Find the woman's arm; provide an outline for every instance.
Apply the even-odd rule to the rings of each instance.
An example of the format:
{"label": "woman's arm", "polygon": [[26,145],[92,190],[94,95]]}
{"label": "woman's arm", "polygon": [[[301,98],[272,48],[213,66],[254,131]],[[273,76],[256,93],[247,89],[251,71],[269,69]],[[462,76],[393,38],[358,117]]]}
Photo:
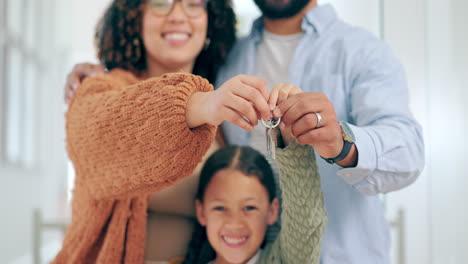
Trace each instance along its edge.
{"label": "woman's arm", "polygon": [[90,195],[95,199],[112,198],[121,198],[154,192],[172,184],[190,174],[212,143],[215,133],[215,126],[205,125],[192,129],[187,126],[185,111],[188,99],[195,92],[200,91],[205,92],[213,89],[206,79],[190,74],[168,74],[158,78],[153,78],[131,85],[136,80],[129,73],[119,70],[106,75],[85,80],[72,99],[67,116],[67,147],[70,158],[74,164],[77,175],[76,184],[88,190]]}
{"label": "woman's arm", "polygon": [[265,248],[260,263],[319,263],[320,259],[321,241],[326,223],[326,214],[321,186],[313,148],[307,145],[299,145],[294,139],[285,149],[276,148],[276,157],[280,170],[280,185],[282,192],[281,231],[273,244]]}

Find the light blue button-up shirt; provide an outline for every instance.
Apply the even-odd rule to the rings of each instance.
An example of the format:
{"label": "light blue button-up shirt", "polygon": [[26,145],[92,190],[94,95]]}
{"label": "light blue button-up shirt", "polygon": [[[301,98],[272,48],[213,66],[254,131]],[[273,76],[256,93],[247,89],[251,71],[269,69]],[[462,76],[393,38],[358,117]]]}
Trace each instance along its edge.
{"label": "light blue button-up shirt", "polygon": [[[300,87],[306,92],[322,92],[328,96],[335,108],[338,119],[349,124],[356,138],[356,146],[358,150],[358,163],[356,167],[344,169],[337,165],[331,165],[318,158],[318,163],[329,221],[324,235],[321,262],[325,264],[366,264],[389,263],[390,240],[388,227],[384,214],[383,206],[377,194],[401,189],[415,181],[424,166],[424,148],[421,127],[414,119],[409,109],[407,84],[402,67],[386,44],[364,30],[350,26],[339,19],[331,5],[314,7],[303,17],[302,30],[306,33],[297,47],[289,68],[288,80],[283,81]],[[256,50],[262,36],[263,24],[259,18],[254,24],[250,35],[238,41],[229,56],[228,61],[218,76],[217,86],[237,74],[255,75]],[[229,123],[223,125],[227,140],[231,144],[247,145],[249,141],[249,133]]]}

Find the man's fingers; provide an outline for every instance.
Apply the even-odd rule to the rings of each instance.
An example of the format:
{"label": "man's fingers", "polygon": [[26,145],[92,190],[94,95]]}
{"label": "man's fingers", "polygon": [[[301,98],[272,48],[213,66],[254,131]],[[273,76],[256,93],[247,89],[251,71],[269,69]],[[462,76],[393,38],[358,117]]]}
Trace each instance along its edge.
{"label": "man's fingers", "polygon": [[278,98],[278,102],[276,103],[280,104],[286,100],[287,100],[290,95],[290,93],[294,86],[291,84],[285,84],[281,90],[279,92]]}
{"label": "man's fingers", "polygon": [[103,66],[98,64],[84,63],[76,64],[68,76],[65,86],[64,97],[66,103],[68,103],[73,96],[76,90],[81,84],[84,79],[88,77],[93,77],[101,75],[105,73],[105,70]]}
{"label": "man's fingers", "polygon": [[103,66],[101,65],[95,65],[93,64],[91,69],[90,69],[91,71],[89,75],[89,77],[93,77],[103,75],[105,72],[105,70]]}
{"label": "man's fingers", "polygon": [[72,73],[76,74],[80,80],[81,82],[84,78],[88,77],[92,77],[104,74],[105,72],[104,68],[102,65],[87,63],[76,64],[72,71]]}
{"label": "man's fingers", "polygon": [[308,93],[301,93],[290,97],[285,101],[279,105],[276,109],[274,109],[273,113],[276,118],[281,117],[286,126],[288,126],[303,115],[317,112],[321,113],[325,111],[328,101],[323,99],[320,94]]}
{"label": "man's fingers", "polygon": [[275,85],[270,93],[270,96],[268,102],[271,111],[274,107],[276,107],[278,100],[279,92],[283,86],[285,84],[281,83],[276,85]]}
{"label": "man's fingers", "polygon": [[76,72],[71,72],[68,76],[65,86],[64,97],[66,103],[68,103],[73,95],[75,91],[79,86],[81,82],[80,79],[77,74],[74,73]]}
{"label": "man's fingers", "polygon": [[[306,133],[311,130],[319,128],[318,126],[317,128],[318,121],[317,117],[314,113],[310,113],[304,115],[297,120],[297,121],[293,123],[291,127],[291,131],[292,135],[296,138]],[[322,121],[321,123],[321,127],[326,125]]]}
{"label": "man's fingers", "polygon": [[276,119],[280,118],[278,117],[283,117],[283,116],[293,105],[297,103],[298,99],[297,97],[291,97],[290,99],[283,102],[276,107],[273,111],[273,117]]}
{"label": "man's fingers", "polygon": [[[307,114],[314,114],[316,112],[323,113],[323,104],[320,102],[316,100],[311,100],[306,102],[303,100],[296,100],[294,104],[290,105],[290,107],[283,112],[281,113],[285,113],[282,116],[282,121],[286,126],[290,126],[298,120],[303,116]],[[315,127],[315,123],[313,126]],[[288,99],[286,102],[289,101]]]}
{"label": "man's fingers", "polygon": [[302,144],[307,144],[313,146],[317,144],[317,142],[319,142],[323,141],[323,135],[325,131],[325,129],[317,129],[313,130],[310,130],[303,134],[296,137],[295,136],[297,143],[304,145]]}

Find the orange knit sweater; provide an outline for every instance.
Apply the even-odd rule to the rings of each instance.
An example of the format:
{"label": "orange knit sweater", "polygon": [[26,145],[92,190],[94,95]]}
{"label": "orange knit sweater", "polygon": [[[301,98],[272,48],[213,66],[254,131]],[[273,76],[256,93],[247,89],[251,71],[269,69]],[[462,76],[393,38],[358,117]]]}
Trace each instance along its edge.
{"label": "orange knit sweater", "polygon": [[106,75],[85,80],[76,93],[70,104],[66,115],[67,149],[76,171],[75,188],[73,194],[71,223],[67,231],[61,250],[52,263],[144,263],[146,213],[149,195],[180,180],[190,175],[212,143],[215,135],[215,127],[207,125],[192,129],[188,129],[185,118],[185,106],[191,94],[197,91],[209,91],[214,88],[203,78],[189,74],[175,73],[142,81],[129,72],[122,70],[114,70]]}

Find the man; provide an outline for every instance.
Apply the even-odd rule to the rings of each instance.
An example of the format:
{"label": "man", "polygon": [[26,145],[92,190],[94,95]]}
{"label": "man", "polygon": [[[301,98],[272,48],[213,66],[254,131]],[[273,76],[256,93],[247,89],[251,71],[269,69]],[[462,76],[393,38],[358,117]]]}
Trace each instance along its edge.
{"label": "man", "polygon": [[[288,83],[289,89],[300,88],[304,93],[297,94],[284,92],[279,93],[280,103],[273,112],[276,117],[282,117],[282,126],[290,129],[292,136],[301,144],[310,144],[323,159],[317,158],[329,221],[324,235],[321,262],[325,264],[346,263],[389,263],[390,242],[388,226],[384,216],[384,210],[378,194],[400,189],[414,182],[424,167],[424,148],[420,126],[411,115],[408,105],[408,93],[403,69],[386,45],[365,31],[350,26],[338,19],[332,6],[317,6],[317,0],[254,0],[264,15],[255,22],[249,35],[238,42],[232,51],[226,64],[218,76],[217,85],[238,74],[256,75],[266,80],[269,87],[277,87],[277,83]],[[265,130],[259,125],[252,132],[248,132],[226,122],[224,129],[228,143],[245,145],[249,144],[261,150],[265,149]],[[83,64],[78,66],[68,78],[67,99],[79,82],[79,75],[104,71],[98,66]]]}
{"label": "man", "polygon": [[[274,112],[277,117],[282,115],[284,126],[291,128],[292,134],[300,144],[308,144],[314,147],[317,153],[325,159],[318,159],[329,222],[323,239],[322,264],[347,263],[389,263],[390,243],[388,226],[384,216],[384,210],[378,194],[400,189],[414,182],[424,167],[424,150],[421,129],[410,113],[408,105],[408,93],[403,69],[385,44],[363,30],[352,27],[339,20],[331,6],[317,6],[317,0],[254,0],[264,15],[253,24],[251,34],[239,41],[233,49],[226,64],[218,76],[218,84],[237,74],[255,75],[266,80],[269,87],[286,82],[303,89],[304,93],[288,97]],[[265,150],[265,129],[258,125],[251,134],[228,123],[223,125],[227,140],[230,144],[249,144]],[[354,140],[347,140],[354,135]]]}

